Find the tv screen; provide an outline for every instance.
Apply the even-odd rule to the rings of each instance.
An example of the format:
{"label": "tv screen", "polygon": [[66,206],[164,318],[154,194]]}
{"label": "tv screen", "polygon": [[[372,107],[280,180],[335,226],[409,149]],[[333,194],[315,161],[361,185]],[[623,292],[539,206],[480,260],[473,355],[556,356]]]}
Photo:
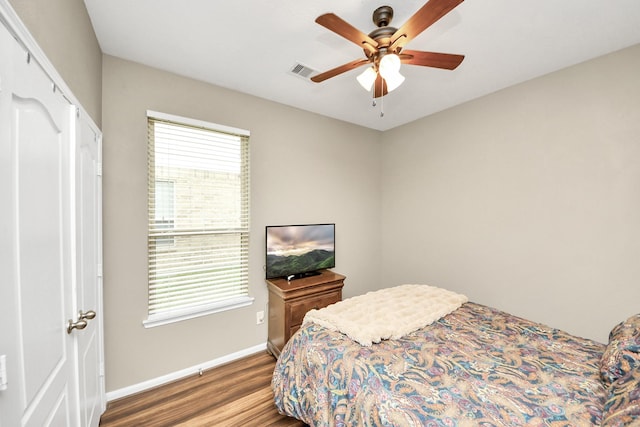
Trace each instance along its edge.
{"label": "tv screen", "polygon": [[266,226],[266,279],[281,277],[292,278],[299,278],[314,274],[321,270],[335,267],[335,224],[307,224],[299,225]]}

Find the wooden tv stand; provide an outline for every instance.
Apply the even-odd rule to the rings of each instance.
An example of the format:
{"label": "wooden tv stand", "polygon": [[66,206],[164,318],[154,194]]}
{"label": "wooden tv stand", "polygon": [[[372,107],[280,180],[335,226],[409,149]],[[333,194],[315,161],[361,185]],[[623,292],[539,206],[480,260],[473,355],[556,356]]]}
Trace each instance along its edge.
{"label": "wooden tv stand", "polygon": [[328,270],[324,270],[318,275],[288,281],[284,279],[267,279],[267,284],[269,292],[269,308],[267,349],[274,357],[278,357],[287,341],[301,326],[304,316],[309,310],[321,308],[341,300],[345,276]]}

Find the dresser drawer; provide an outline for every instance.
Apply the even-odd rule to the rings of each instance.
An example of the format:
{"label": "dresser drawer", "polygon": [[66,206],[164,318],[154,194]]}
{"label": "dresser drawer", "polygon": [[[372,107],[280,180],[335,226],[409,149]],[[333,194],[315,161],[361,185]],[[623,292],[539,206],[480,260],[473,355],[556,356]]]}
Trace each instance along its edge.
{"label": "dresser drawer", "polygon": [[322,308],[341,300],[341,291],[337,291],[315,296],[311,298],[306,298],[299,301],[291,302],[289,306],[290,312],[290,325],[292,329],[301,324],[305,315],[309,310]]}

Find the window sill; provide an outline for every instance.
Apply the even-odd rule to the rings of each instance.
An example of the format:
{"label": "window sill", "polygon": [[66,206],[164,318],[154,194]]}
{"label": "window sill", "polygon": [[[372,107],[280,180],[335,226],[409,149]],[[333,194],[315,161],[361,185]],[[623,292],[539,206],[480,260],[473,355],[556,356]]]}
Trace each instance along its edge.
{"label": "window sill", "polygon": [[223,301],[217,303],[195,308],[151,315],[143,322],[145,329],[178,322],[216,313],[248,306],[254,302],[254,297],[240,297]]}

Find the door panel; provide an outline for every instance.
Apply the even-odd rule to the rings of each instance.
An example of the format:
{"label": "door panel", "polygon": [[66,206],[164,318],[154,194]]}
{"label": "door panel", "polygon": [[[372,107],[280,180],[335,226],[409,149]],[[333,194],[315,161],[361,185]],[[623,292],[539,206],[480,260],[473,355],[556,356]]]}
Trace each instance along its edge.
{"label": "door panel", "polygon": [[21,301],[28,302],[22,306],[18,339],[22,342],[23,362],[23,376],[25,380],[25,399],[27,406],[31,404],[47,379],[63,367],[68,356],[65,341],[63,324],[65,303],[64,298],[64,283],[67,265],[66,255],[61,250],[65,233],[62,217],[62,208],[60,198],[62,173],[60,169],[63,146],[60,140],[61,129],[55,126],[44,106],[35,100],[14,97],[13,108],[15,135],[12,148],[16,155],[17,178],[16,183],[18,207],[17,214],[17,242],[19,254],[19,279],[16,284],[16,290]]}
{"label": "door panel", "polygon": [[3,412],[9,412],[7,425],[38,426],[76,426],[77,395],[74,379],[74,339],[66,333],[65,321],[73,312],[73,287],[71,225],[71,180],[69,103],[54,87],[49,79],[37,62],[29,60],[23,48],[14,42],[11,52],[3,52],[2,57],[11,61],[11,86],[3,88],[2,103],[8,103],[8,117],[3,108],[2,127],[9,127],[8,142],[2,142],[2,157],[7,159],[8,171],[2,184],[10,202],[7,207],[8,234],[7,257],[0,261],[2,270],[9,269],[13,272],[6,286],[9,300],[18,303],[10,329],[1,331],[10,344],[7,350],[7,369],[10,380],[9,386],[0,396],[12,404],[8,407],[2,406]]}
{"label": "door panel", "polygon": [[77,306],[79,310],[96,312],[96,317],[88,321],[88,326],[77,336],[78,346],[79,397],[81,402],[80,413],[82,426],[98,427],[100,416],[104,410],[103,377],[101,373],[102,359],[102,319],[101,224],[101,140],[99,134],[88,121],[78,118],[76,128],[77,141],[76,154],[76,213],[77,277]]}

